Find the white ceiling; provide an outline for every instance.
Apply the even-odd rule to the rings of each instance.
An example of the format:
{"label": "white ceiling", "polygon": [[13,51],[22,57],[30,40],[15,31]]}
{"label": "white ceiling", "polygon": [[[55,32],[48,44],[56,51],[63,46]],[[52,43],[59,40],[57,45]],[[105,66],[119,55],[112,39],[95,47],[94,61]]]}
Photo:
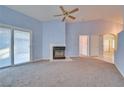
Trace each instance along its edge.
{"label": "white ceiling", "polygon": [[[77,12],[72,15],[77,16],[76,21],[83,21],[96,20],[100,19],[105,20],[107,20],[119,23],[123,23],[122,11],[122,7],[124,6],[111,6],[113,5],[107,6],[100,6],[96,5],[98,6],[93,5],[95,6],[79,5],[81,6],[75,5],[68,5],[63,7],[66,8],[64,9],[71,10],[75,8],[79,8],[80,11]],[[46,21],[59,19],[60,20],[63,18],[61,17],[53,17],[53,15],[60,14],[61,12],[59,8],[59,6],[55,5],[8,5],[7,7],[22,13],[26,15],[34,18],[41,21]]]}

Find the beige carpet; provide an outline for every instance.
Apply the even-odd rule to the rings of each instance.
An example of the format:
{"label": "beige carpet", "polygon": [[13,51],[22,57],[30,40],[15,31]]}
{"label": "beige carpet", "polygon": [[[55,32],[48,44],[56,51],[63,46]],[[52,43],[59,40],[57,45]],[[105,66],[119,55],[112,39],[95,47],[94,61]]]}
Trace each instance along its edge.
{"label": "beige carpet", "polygon": [[40,87],[44,86],[51,87],[61,87],[59,86],[66,87],[73,87],[71,86],[78,87],[98,87],[109,87],[116,86],[114,87],[120,86],[124,86],[124,79],[118,71],[113,64],[107,63],[103,61],[98,60],[89,58],[81,58],[83,59],[76,58],[78,59],[73,59],[73,61],[69,61],[63,62],[64,61],[54,62],[40,62],[32,63],[14,67],[12,67],[4,69],[0,69],[0,86],[7,87],[15,86],[15,87],[19,86],[24,87],[30,86],[28,87]]}

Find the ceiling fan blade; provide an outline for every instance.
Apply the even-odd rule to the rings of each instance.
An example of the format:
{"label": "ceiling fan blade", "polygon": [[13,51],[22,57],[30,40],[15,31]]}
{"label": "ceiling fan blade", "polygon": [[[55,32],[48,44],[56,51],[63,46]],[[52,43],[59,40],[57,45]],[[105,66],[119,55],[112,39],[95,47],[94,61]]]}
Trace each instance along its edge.
{"label": "ceiling fan blade", "polygon": [[61,20],[64,21],[65,21],[66,17],[65,17]]}
{"label": "ceiling fan blade", "polygon": [[70,14],[75,12],[80,10],[78,9],[80,8],[76,8],[69,12]]}
{"label": "ceiling fan blade", "polygon": [[54,15],[55,17],[59,16],[63,16],[63,14],[59,14],[61,15]]}
{"label": "ceiling fan blade", "polygon": [[74,20],[75,18],[76,20],[76,17],[69,15],[68,17]]}
{"label": "ceiling fan blade", "polygon": [[62,6],[60,6],[60,10],[61,9],[64,14],[65,12],[64,7]]}

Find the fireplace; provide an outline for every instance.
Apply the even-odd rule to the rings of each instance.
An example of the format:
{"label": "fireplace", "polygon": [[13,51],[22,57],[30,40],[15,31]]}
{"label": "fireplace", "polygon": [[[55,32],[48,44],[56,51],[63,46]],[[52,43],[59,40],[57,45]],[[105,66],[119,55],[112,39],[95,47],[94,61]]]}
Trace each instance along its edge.
{"label": "fireplace", "polygon": [[65,47],[63,46],[56,46],[58,47],[53,47],[53,59],[65,59]]}

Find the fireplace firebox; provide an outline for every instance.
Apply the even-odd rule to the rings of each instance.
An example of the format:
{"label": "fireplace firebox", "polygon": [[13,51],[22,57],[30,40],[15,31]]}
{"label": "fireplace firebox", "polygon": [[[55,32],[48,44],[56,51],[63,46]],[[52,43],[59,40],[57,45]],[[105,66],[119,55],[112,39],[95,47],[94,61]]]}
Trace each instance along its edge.
{"label": "fireplace firebox", "polygon": [[65,47],[61,46],[62,47],[58,46],[60,47],[53,47],[53,59],[65,59]]}

